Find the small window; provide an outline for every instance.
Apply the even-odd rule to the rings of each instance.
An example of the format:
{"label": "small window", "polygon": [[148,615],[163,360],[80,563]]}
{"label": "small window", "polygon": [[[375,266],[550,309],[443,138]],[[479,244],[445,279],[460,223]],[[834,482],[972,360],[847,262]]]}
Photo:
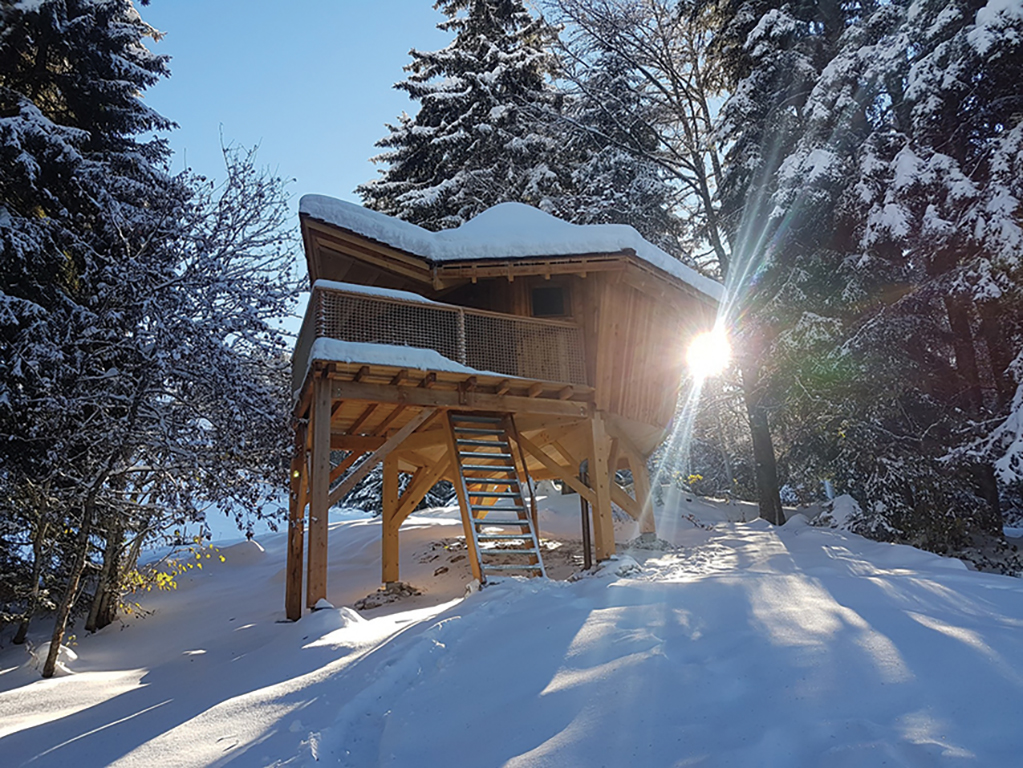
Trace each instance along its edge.
{"label": "small window", "polygon": [[532,313],[533,317],[566,317],[569,313],[565,286],[554,285],[533,288],[531,293]]}

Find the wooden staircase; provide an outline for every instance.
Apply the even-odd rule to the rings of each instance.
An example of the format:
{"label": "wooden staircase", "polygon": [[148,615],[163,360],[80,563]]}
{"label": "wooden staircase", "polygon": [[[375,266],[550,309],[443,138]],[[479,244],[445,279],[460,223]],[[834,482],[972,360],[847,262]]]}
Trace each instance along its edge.
{"label": "wooden staircase", "polygon": [[483,415],[449,412],[448,418],[450,446],[457,470],[456,486],[473,574],[482,585],[491,577],[502,575],[546,576],[535,523],[526,507],[523,491],[525,467],[516,459],[511,437],[516,434],[511,415]]}

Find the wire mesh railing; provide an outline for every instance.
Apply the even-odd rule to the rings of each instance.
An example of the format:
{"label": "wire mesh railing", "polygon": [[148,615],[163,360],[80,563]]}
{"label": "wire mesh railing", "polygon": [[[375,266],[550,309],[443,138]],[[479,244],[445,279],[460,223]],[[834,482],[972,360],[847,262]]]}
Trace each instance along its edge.
{"label": "wire mesh railing", "polygon": [[384,295],[374,295],[334,288],[315,287],[313,291],[293,359],[293,386],[297,391],[304,381],[313,342],[317,338],[331,338],[345,341],[431,349],[447,358],[482,372],[561,383],[586,385],[582,330],[572,323],[514,316],[425,301],[419,301]]}

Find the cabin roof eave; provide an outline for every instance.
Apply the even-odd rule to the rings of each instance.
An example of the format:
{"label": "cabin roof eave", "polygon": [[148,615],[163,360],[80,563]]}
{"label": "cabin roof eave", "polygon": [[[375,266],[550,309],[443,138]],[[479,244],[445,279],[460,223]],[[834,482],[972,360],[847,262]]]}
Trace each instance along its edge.
{"label": "cabin roof eave", "polygon": [[[354,230],[318,218],[307,213],[300,213],[300,219],[311,283],[322,279],[322,248],[346,254],[353,258],[369,261],[384,270],[439,290],[478,280],[499,277],[509,278],[573,274],[584,276],[591,273],[620,271],[631,273],[633,286],[645,293],[661,296],[671,291],[694,297],[710,305],[718,304],[717,297],[639,257],[632,248],[612,252],[586,252],[563,254],[518,255],[514,257],[489,256],[474,258],[437,260],[392,246]],[[717,284],[709,278],[703,278],[710,283]]]}

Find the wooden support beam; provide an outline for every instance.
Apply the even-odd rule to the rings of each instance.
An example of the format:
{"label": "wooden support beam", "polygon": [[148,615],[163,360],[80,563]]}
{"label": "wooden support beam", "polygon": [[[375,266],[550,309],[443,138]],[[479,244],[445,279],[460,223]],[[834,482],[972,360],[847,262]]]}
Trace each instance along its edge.
{"label": "wooden support beam", "polygon": [[573,396],[574,392],[574,387],[570,385],[560,390],[558,394],[559,399],[564,400],[568,400]]}
{"label": "wooden support beam", "polygon": [[329,495],[329,506],[334,504],[348,494],[369,472],[373,468],[404,441],[412,432],[438,412],[437,408],[428,408],[423,410],[407,423],[366,459],[336,488]]}
{"label": "wooden support beam", "polygon": [[542,383],[536,382],[531,385],[528,390],[528,396],[531,398],[536,398],[542,393],[544,388]]}
{"label": "wooden support beam", "polygon": [[543,428],[539,431],[533,433],[531,440],[537,445],[541,447],[556,442],[573,433],[578,431],[583,425],[588,431],[588,425],[584,425],[582,421],[575,421],[565,424],[559,424]]}
{"label": "wooden support beam", "polygon": [[378,436],[383,436],[387,429],[407,408],[403,405],[398,405],[382,422],[376,429],[374,433]]}
{"label": "wooden support beam", "polygon": [[612,502],[621,508],[635,520],[641,520],[641,509],[637,501],[630,496],[617,482],[612,481],[610,487]]}
{"label": "wooden support beam", "polygon": [[461,406],[467,403],[469,395],[475,391],[477,387],[477,377],[471,376],[457,385],[457,391],[459,395],[459,402]]}
{"label": "wooden support beam", "polygon": [[565,401],[549,398],[532,398],[508,395],[503,396],[491,395],[478,391],[469,394],[467,404],[459,403],[459,392],[452,390],[428,390],[416,387],[393,387],[346,381],[334,380],[333,385],[333,397],[370,402],[393,403],[398,405],[516,413],[520,412],[584,418],[589,415],[589,407],[587,403],[570,400]]}
{"label": "wooden support beam", "polygon": [[358,454],[369,452],[378,449],[385,441],[384,437],[360,435],[338,434],[336,433],[331,435],[331,450],[337,451],[341,450],[354,452]]}
{"label": "wooden support beam", "polygon": [[[442,445],[446,446],[446,430],[442,428],[432,428],[428,430],[420,430],[415,434],[410,436],[403,445],[403,449],[409,449],[417,451]],[[426,463],[434,463],[430,461]]]}
{"label": "wooden support beam", "polygon": [[398,465],[396,457],[392,454],[386,457],[383,462],[382,517],[382,583],[387,584],[399,582],[399,528],[400,522],[397,518],[399,503],[399,484]]}
{"label": "wooden support beam", "polygon": [[641,510],[639,518],[641,533],[656,534],[656,525],[653,514],[650,479],[646,464],[646,459],[626,433],[616,430],[612,433],[618,443],[621,452],[625,455],[634,479],[634,494]]}
{"label": "wooden support beam", "polygon": [[343,459],[337,466],[331,469],[329,481],[331,485],[339,479],[357,460],[361,456],[367,451],[360,450],[353,450],[350,454]]}
{"label": "wooden support beam", "polygon": [[326,375],[322,374],[313,378],[313,392],[311,420],[311,443],[309,525],[309,550],[307,562],[307,583],[306,596],[307,606],[312,607],[319,600],[326,597],[327,577],[327,534],[328,512],[331,503],[329,499],[330,467],[330,430],[331,384]]}
{"label": "wooden support beam", "polygon": [[583,463],[577,459],[574,455],[569,452],[559,440],[553,440],[549,443],[564,459],[569,466],[578,467]]}
{"label": "wooden support beam", "polygon": [[429,468],[424,467],[415,473],[412,480],[401,497],[396,515],[399,525],[404,522],[431,489],[451,468],[450,457],[446,457]]}
{"label": "wooden support beam", "polygon": [[352,425],[348,427],[347,432],[353,435],[357,434],[362,425],[375,413],[379,406],[378,404],[372,404],[365,408],[360,415]]}
{"label": "wooden support beam", "polygon": [[654,518],[649,474],[645,459],[632,447],[623,442],[623,448],[629,463],[634,482],[634,494],[640,510],[639,520],[641,534],[656,534],[656,524]]}
{"label": "wooden support beam", "polygon": [[590,475],[594,488],[593,515],[594,536],[597,561],[604,561],[616,552],[615,548],[609,468],[610,441],[607,434],[602,413],[598,411],[591,421],[591,442]]}
{"label": "wooden support beam", "polygon": [[425,389],[430,389],[436,384],[437,378],[437,374],[434,372],[429,372],[422,380],[419,386]]}
{"label": "wooden support beam", "polygon": [[504,378],[497,386],[495,392],[497,396],[503,396],[510,390],[511,384],[510,380]]}
{"label": "wooden support beam", "polygon": [[306,447],[305,426],[299,426],[296,431],[294,452],[290,467],[290,480],[288,531],[288,542],[286,566],[285,609],[287,620],[296,621],[302,617],[302,602],[304,543],[304,527],[306,464]]}
{"label": "wooden support beam", "polygon": [[578,463],[574,466],[563,466],[558,463],[530,440],[520,434],[519,441],[524,450],[535,458],[556,477],[567,484],[584,498],[592,504],[595,503],[595,493],[580,481],[578,477]]}
{"label": "wooden support beam", "polygon": [[370,372],[370,367],[367,365],[363,365],[356,374],[354,378],[355,381],[360,382],[364,380],[368,376]]}
{"label": "wooden support beam", "polygon": [[609,480],[612,485],[616,483],[616,475],[620,448],[619,439],[612,437],[611,439],[608,462],[609,464]]}

